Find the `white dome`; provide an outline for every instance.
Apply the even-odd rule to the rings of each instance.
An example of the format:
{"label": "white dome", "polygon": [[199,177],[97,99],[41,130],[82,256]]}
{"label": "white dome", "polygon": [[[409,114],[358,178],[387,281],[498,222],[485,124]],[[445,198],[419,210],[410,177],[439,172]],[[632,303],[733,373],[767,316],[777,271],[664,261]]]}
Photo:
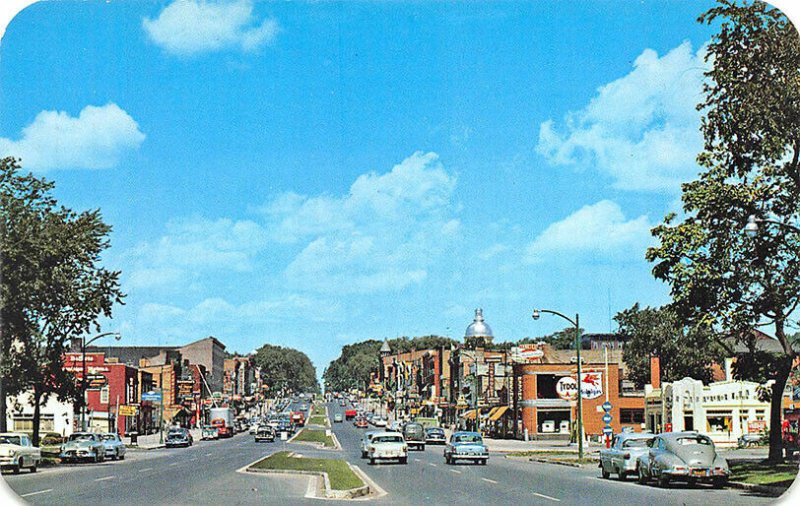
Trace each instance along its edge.
{"label": "white dome", "polygon": [[493,334],[491,328],[484,321],[481,308],[475,310],[475,317],[473,323],[468,326],[465,333],[465,339],[469,338],[480,337],[489,340],[493,339]]}

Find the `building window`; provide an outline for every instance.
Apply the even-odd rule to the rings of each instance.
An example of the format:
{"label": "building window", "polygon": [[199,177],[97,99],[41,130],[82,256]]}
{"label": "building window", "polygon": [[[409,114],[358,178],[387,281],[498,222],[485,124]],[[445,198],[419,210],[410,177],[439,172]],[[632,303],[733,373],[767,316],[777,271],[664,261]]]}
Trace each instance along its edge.
{"label": "building window", "polygon": [[109,402],[109,390],[108,386],[105,386],[101,388],[100,393],[100,403],[103,404],[108,404]]}
{"label": "building window", "polygon": [[[15,432],[33,432],[33,414],[18,414],[13,416],[13,426]],[[40,421],[39,425],[40,429],[40,433],[50,432],[54,431],[54,414],[43,414],[40,415]]]}
{"label": "building window", "polygon": [[627,424],[632,424],[643,423],[645,419],[644,416],[644,409],[637,409],[621,408],[620,411],[620,423]]}

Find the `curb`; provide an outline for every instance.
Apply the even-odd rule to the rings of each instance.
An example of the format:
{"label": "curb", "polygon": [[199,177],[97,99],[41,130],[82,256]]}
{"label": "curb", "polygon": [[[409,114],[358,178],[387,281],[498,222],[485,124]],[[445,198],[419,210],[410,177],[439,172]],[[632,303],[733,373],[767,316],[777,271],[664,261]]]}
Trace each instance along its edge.
{"label": "curb", "polygon": [[551,464],[559,465],[576,468],[582,468],[586,466],[595,467],[595,464],[581,464],[569,462],[564,462],[550,459],[540,458],[529,458],[528,460],[532,462],[544,463]]}
{"label": "curb", "polygon": [[785,493],[789,489],[787,488],[769,486],[765,485],[753,484],[742,482],[729,481],[728,486],[739,489],[750,490],[763,493],[776,494],[777,497]]}
{"label": "curb", "polygon": [[369,485],[365,484],[364,486],[352,489],[342,490],[335,490],[331,488],[330,481],[328,473],[319,471],[291,470],[269,469],[259,469],[248,466],[245,472],[263,474],[280,474],[301,475],[322,477],[324,485],[324,498],[333,499],[352,499],[364,496],[369,494],[371,490]]}

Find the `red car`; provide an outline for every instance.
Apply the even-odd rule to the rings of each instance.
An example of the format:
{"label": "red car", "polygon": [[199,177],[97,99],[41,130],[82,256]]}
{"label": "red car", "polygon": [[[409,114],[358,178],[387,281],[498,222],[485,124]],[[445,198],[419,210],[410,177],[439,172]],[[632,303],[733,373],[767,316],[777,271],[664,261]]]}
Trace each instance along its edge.
{"label": "red car", "polygon": [[358,428],[367,428],[369,424],[368,423],[366,419],[367,418],[357,418],[354,423],[354,425]]}

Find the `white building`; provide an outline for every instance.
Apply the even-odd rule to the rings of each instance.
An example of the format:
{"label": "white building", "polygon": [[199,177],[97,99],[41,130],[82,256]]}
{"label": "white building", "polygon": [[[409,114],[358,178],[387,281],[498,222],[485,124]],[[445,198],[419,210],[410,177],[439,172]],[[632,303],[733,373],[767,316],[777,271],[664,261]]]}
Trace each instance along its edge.
{"label": "white building", "polygon": [[[65,437],[73,432],[75,411],[72,402],[61,402],[53,395],[40,407],[40,434],[43,435],[50,432],[57,433]],[[33,432],[33,415],[34,409],[31,403],[31,394],[27,392],[7,399],[7,427],[11,431]]]}

